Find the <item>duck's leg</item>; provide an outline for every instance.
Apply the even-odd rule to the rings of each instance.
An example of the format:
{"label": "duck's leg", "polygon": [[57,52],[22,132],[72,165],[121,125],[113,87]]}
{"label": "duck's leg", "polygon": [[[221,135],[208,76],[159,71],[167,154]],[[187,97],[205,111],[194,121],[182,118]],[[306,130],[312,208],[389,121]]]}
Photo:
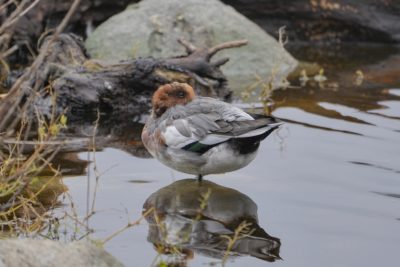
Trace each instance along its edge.
{"label": "duck's leg", "polygon": [[198,182],[201,182],[203,179],[203,175],[201,174],[199,174],[197,178],[198,178]]}

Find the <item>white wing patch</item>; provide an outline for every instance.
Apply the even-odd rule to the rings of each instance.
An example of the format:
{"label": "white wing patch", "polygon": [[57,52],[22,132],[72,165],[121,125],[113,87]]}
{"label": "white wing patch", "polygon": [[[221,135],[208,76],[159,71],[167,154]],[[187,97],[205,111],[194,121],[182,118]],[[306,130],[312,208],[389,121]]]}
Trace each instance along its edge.
{"label": "white wing patch", "polygon": [[165,131],[162,134],[166,143],[166,145],[172,148],[182,148],[189,144],[196,142],[199,142],[205,145],[211,145],[227,141],[232,137],[230,136],[214,134],[209,134],[205,136],[206,137],[200,139],[195,137],[196,136],[192,135],[188,137],[184,135],[173,125],[166,127]]}
{"label": "white wing patch", "polygon": [[173,125],[166,127],[164,132],[162,133],[162,137],[163,136],[167,146],[174,148],[181,148],[191,143],[198,141],[193,135],[189,137],[182,135],[174,125]]}
{"label": "white wing patch", "polygon": [[228,140],[232,137],[215,134],[207,134],[203,139],[199,140],[199,142],[205,145],[212,145],[227,141]]}

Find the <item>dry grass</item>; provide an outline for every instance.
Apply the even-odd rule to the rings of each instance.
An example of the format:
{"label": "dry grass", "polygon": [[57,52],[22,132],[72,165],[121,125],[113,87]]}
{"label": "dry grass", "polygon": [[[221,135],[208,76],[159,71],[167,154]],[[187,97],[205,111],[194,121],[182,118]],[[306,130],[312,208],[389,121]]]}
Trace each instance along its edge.
{"label": "dry grass", "polygon": [[[42,45],[41,52],[37,55],[32,64],[25,69],[24,73],[12,86],[8,93],[0,95],[0,151],[0,232],[3,237],[18,236],[27,236],[35,238],[47,238],[68,241],[78,240],[88,237],[92,231],[89,226],[89,221],[96,212],[95,207],[96,194],[100,175],[96,168],[95,149],[95,136],[97,128],[98,119],[95,123],[94,131],[89,146],[93,149],[88,152],[92,157],[95,179],[94,192],[91,197],[90,186],[91,174],[88,169],[88,182],[87,211],[86,215],[80,216],[76,210],[76,206],[63,183],[61,171],[52,164],[52,160],[60,151],[64,144],[59,137],[61,131],[67,127],[67,117],[57,111],[56,102],[57,94],[52,90],[51,82],[36,76],[48,54],[52,44],[63,30],[79,4],[81,0],[74,0],[68,12],[57,28],[47,37],[48,41]],[[0,1],[0,12],[11,6],[13,10],[5,20],[1,21],[0,32],[0,61],[1,65],[0,82],[3,83],[10,72],[7,60],[15,51],[16,47],[11,43],[13,32],[13,27],[17,21],[36,5],[40,0]],[[35,96],[41,90],[45,90],[50,96],[52,102],[50,114],[42,114],[39,108],[35,107]],[[106,242],[125,230],[121,229],[103,241]],[[136,222],[130,222],[125,228],[129,228],[139,223],[140,219]],[[63,209],[54,210],[62,202]],[[29,145],[29,153],[26,152]]]}
{"label": "dry grass", "polygon": [[[29,124],[24,120],[17,133],[14,137],[15,143],[7,145],[3,144],[0,154],[0,212],[1,230],[6,231],[11,235],[25,233],[38,232],[44,225],[47,220],[46,215],[46,211],[57,204],[57,197],[66,190],[61,181],[61,173],[51,165],[51,161],[58,151],[57,147],[48,147],[45,143],[54,140],[60,128],[65,127],[65,119],[61,116],[57,120],[53,120],[49,123],[43,122],[39,124],[36,143],[34,151],[28,154],[23,153],[26,139],[28,134]],[[46,176],[41,175],[46,171]]]}
{"label": "dry grass", "polygon": [[[39,56],[25,72],[13,85],[9,94],[0,94],[0,109],[2,110],[0,123],[1,127],[0,138],[0,229],[2,235],[13,236],[21,235],[30,236],[38,235],[45,229],[54,229],[54,219],[48,214],[51,209],[59,204],[58,200],[60,195],[66,191],[61,179],[61,172],[52,165],[51,161],[58,152],[62,144],[52,145],[62,129],[66,127],[67,119],[64,115],[57,115],[54,111],[44,116],[33,106],[27,106],[33,103],[30,99],[34,97],[36,91],[43,85],[43,81],[37,81],[33,88],[24,88],[24,84],[44,59]],[[11,42],[14,31],[14,27],[20,18],[33,8],[41,0],[22,0],[20,1],[0,1],[0,11],[3,16],[0,28],[0,42],[1,82],[3,82],[10,70],[6,59],[19,48]],[[67,23],[80,1],[75,0],[72,4],[70,9],[60,24],[55,30],[51,38],[53,42],[65,27]],[[23,107],[18,106],[19,101],[12,101],[23,97],[27,89],[29,93]],[[34,144],[34,149],[28,153],[25,152],[28,140],[30,145]],[[50,85],[47,90],[52,94]]]}

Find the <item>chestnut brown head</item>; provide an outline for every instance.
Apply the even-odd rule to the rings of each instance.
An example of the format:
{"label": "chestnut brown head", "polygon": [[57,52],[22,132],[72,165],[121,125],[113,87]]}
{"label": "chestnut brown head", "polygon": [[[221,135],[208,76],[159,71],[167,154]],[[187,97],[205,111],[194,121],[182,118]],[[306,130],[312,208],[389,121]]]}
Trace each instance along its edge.
{"label": "chestnut brown head", "polygon": [[189,84],[183,83],[173,82],[175,83],[163,85],[158,88],[153,95],[152,100],[153,112],[156,117],[160,117],[167,109],[176,105],[184,105],[191,101],[195,98],[195,94],[194,90]]}

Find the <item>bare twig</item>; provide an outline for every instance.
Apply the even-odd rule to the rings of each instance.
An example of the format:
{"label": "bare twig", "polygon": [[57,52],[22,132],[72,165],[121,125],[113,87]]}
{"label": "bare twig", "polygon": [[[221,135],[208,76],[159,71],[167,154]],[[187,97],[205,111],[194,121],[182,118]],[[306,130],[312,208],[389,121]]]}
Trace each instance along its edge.
{"label": "bare twig", "polygon": [[28,12],[37,5],[40,1],[41,0],[36,0],[24,10],[20,12],[11,20],[6,23],[3,24],[0,28],[0,34],[1,34],[6,30],[12,26],[14,24]]}
{"label": "bare twig", "polygon": [[246,40],[235,40],[237,41],[232,41],[223,43],[215,46],[209,49],[208,52],[209,57],[211,57],[215,54],[221,50],[238,47],[240,47],[248,44],[248,41]]}
{"label": "bare twig", "polygon": [[18,50],[18,45],[13,45],[13,46],[0,55],[0,57],[5,58],[6,58],[12,54],[16,51]]}
{"label": "bare twig", "polygon": [[192,53],[197,49],[194,45],[183,38],[179,38],[178,41],[181,45],[185,47],[185,48],[189,55],[190,54]]}
{"label": "bare twig", "polygon": [[71,6],[67,13],[64,17],[63,19],[56,29],[56,30],[53,36],[53,39],[56,39],[58,36],[64,29],[68,23],[72,16],[75,12],[79,5],[81,1],[82,0],[74,0],[74,1]]}
{"label": "bare twig", "polygon": [[[215,46],[209,49],[205,48],[198,48],[187,40],[181,38],[177,41],[184,46],[189,54],[187,57],[180,57],[168,59],[165,61],[166,63],[179,66],[191,71],[192,78],[200,84],[209,89],[215,93],[213,90],[214,85],[212,82],[205,79],[203,77],[212,79],[218,83],[215,84],[224,83],[226,79],[219,67],[228,62],[229,58],[224,58],[220,59],[215,62],[210,62],[210,59],[218,52],[224,49],[234,48],[246,45],[249,42],[246,40],[237,40],[223,43]],[[201,74],[201,77],[196,74]]]}
{"label": "bare twig", "polygon": [[220,59],[212,63],[213,66],[218,67],[219,67],[225,64],[229,61],[229,58],[223,58],[221,59]]}
{"label": "bare twig", "polygon": [[92,150],[88,152],[88,161],[90,161],[90,155],[92,152],[93,160],[93,168],[95,175],[95,184],[91,206],[90,205],[90,195],[91,185],[90,180],[91,182],[90,168],[88,168],[87,175],[87,183],[86,202],[87,200],[86,207],[86,216],[84,220],[85,220],[88,228],[89,228],[89,220],[91,216],[95,214],[95,204],[100,176],[100,175],[97,168],[96,161],[96,136],[99,123],[100,119],[100,112],[98,109],[97,113],[97,117],[95,123],[94,121],[94,126],[92,136],[92,140],[91,147],[92,145]]}
{"label": "bare twig", "polygon": [[283,26],[279,28],[278,32],[279,36],[279,41],[278,39],[279,44],[283,47],[289,42],[288,36],[286,32],[286,26]]}
{"label": "bare twig", "polygon": [[0,7],[0,12],[4,9],[8,7],[8,6],[14,2],[14,0],[10,0],[8,1],[2,5]]}
{"label": "bare twig", "polygon": [[102,243],[104,244],[106,243],[126,230],[132,227],[140,224],[142,220],[153,212],[154,212],[154,207],[153,207],[144,212],[140,218],[135,221],[131,222],[128,222],[128,224],[120,229],[103,240]]}
{"label": "bare twig", "polygon": [[[35,85],[31,87],[28,85],[23,85],[31,76],[35,74],[39,67],[43,64],[44,60],[48,54],[47,52],[60,33],[61,33],[74,13],[78,6],[81,0],[74,0],[74,1],[67,13],[48,42],[44,43],[42,49],[43,53],[39,53],[38,57],[36,58],[34,62],[27,70],[14,84],[10,90],[7,96],[3,99],[3,103],[0,107],[0,116],[4,116],[0,124],[0,132],[4,130],[4,127],[8,124],[10,117],[14,114],[16,109],[21,103],[21,99],[27,95],[28,91],[30,91],[30,97],[34,98],[36,93],[41,86],[44,81],[38,77],[35,81]],[[32,103],[26,100],[25,105]],[[19,120],[13,120],[17,122]],[[45,73],[42,75],[46,75]],[[8,129],[11,127],[7,127]]]}

